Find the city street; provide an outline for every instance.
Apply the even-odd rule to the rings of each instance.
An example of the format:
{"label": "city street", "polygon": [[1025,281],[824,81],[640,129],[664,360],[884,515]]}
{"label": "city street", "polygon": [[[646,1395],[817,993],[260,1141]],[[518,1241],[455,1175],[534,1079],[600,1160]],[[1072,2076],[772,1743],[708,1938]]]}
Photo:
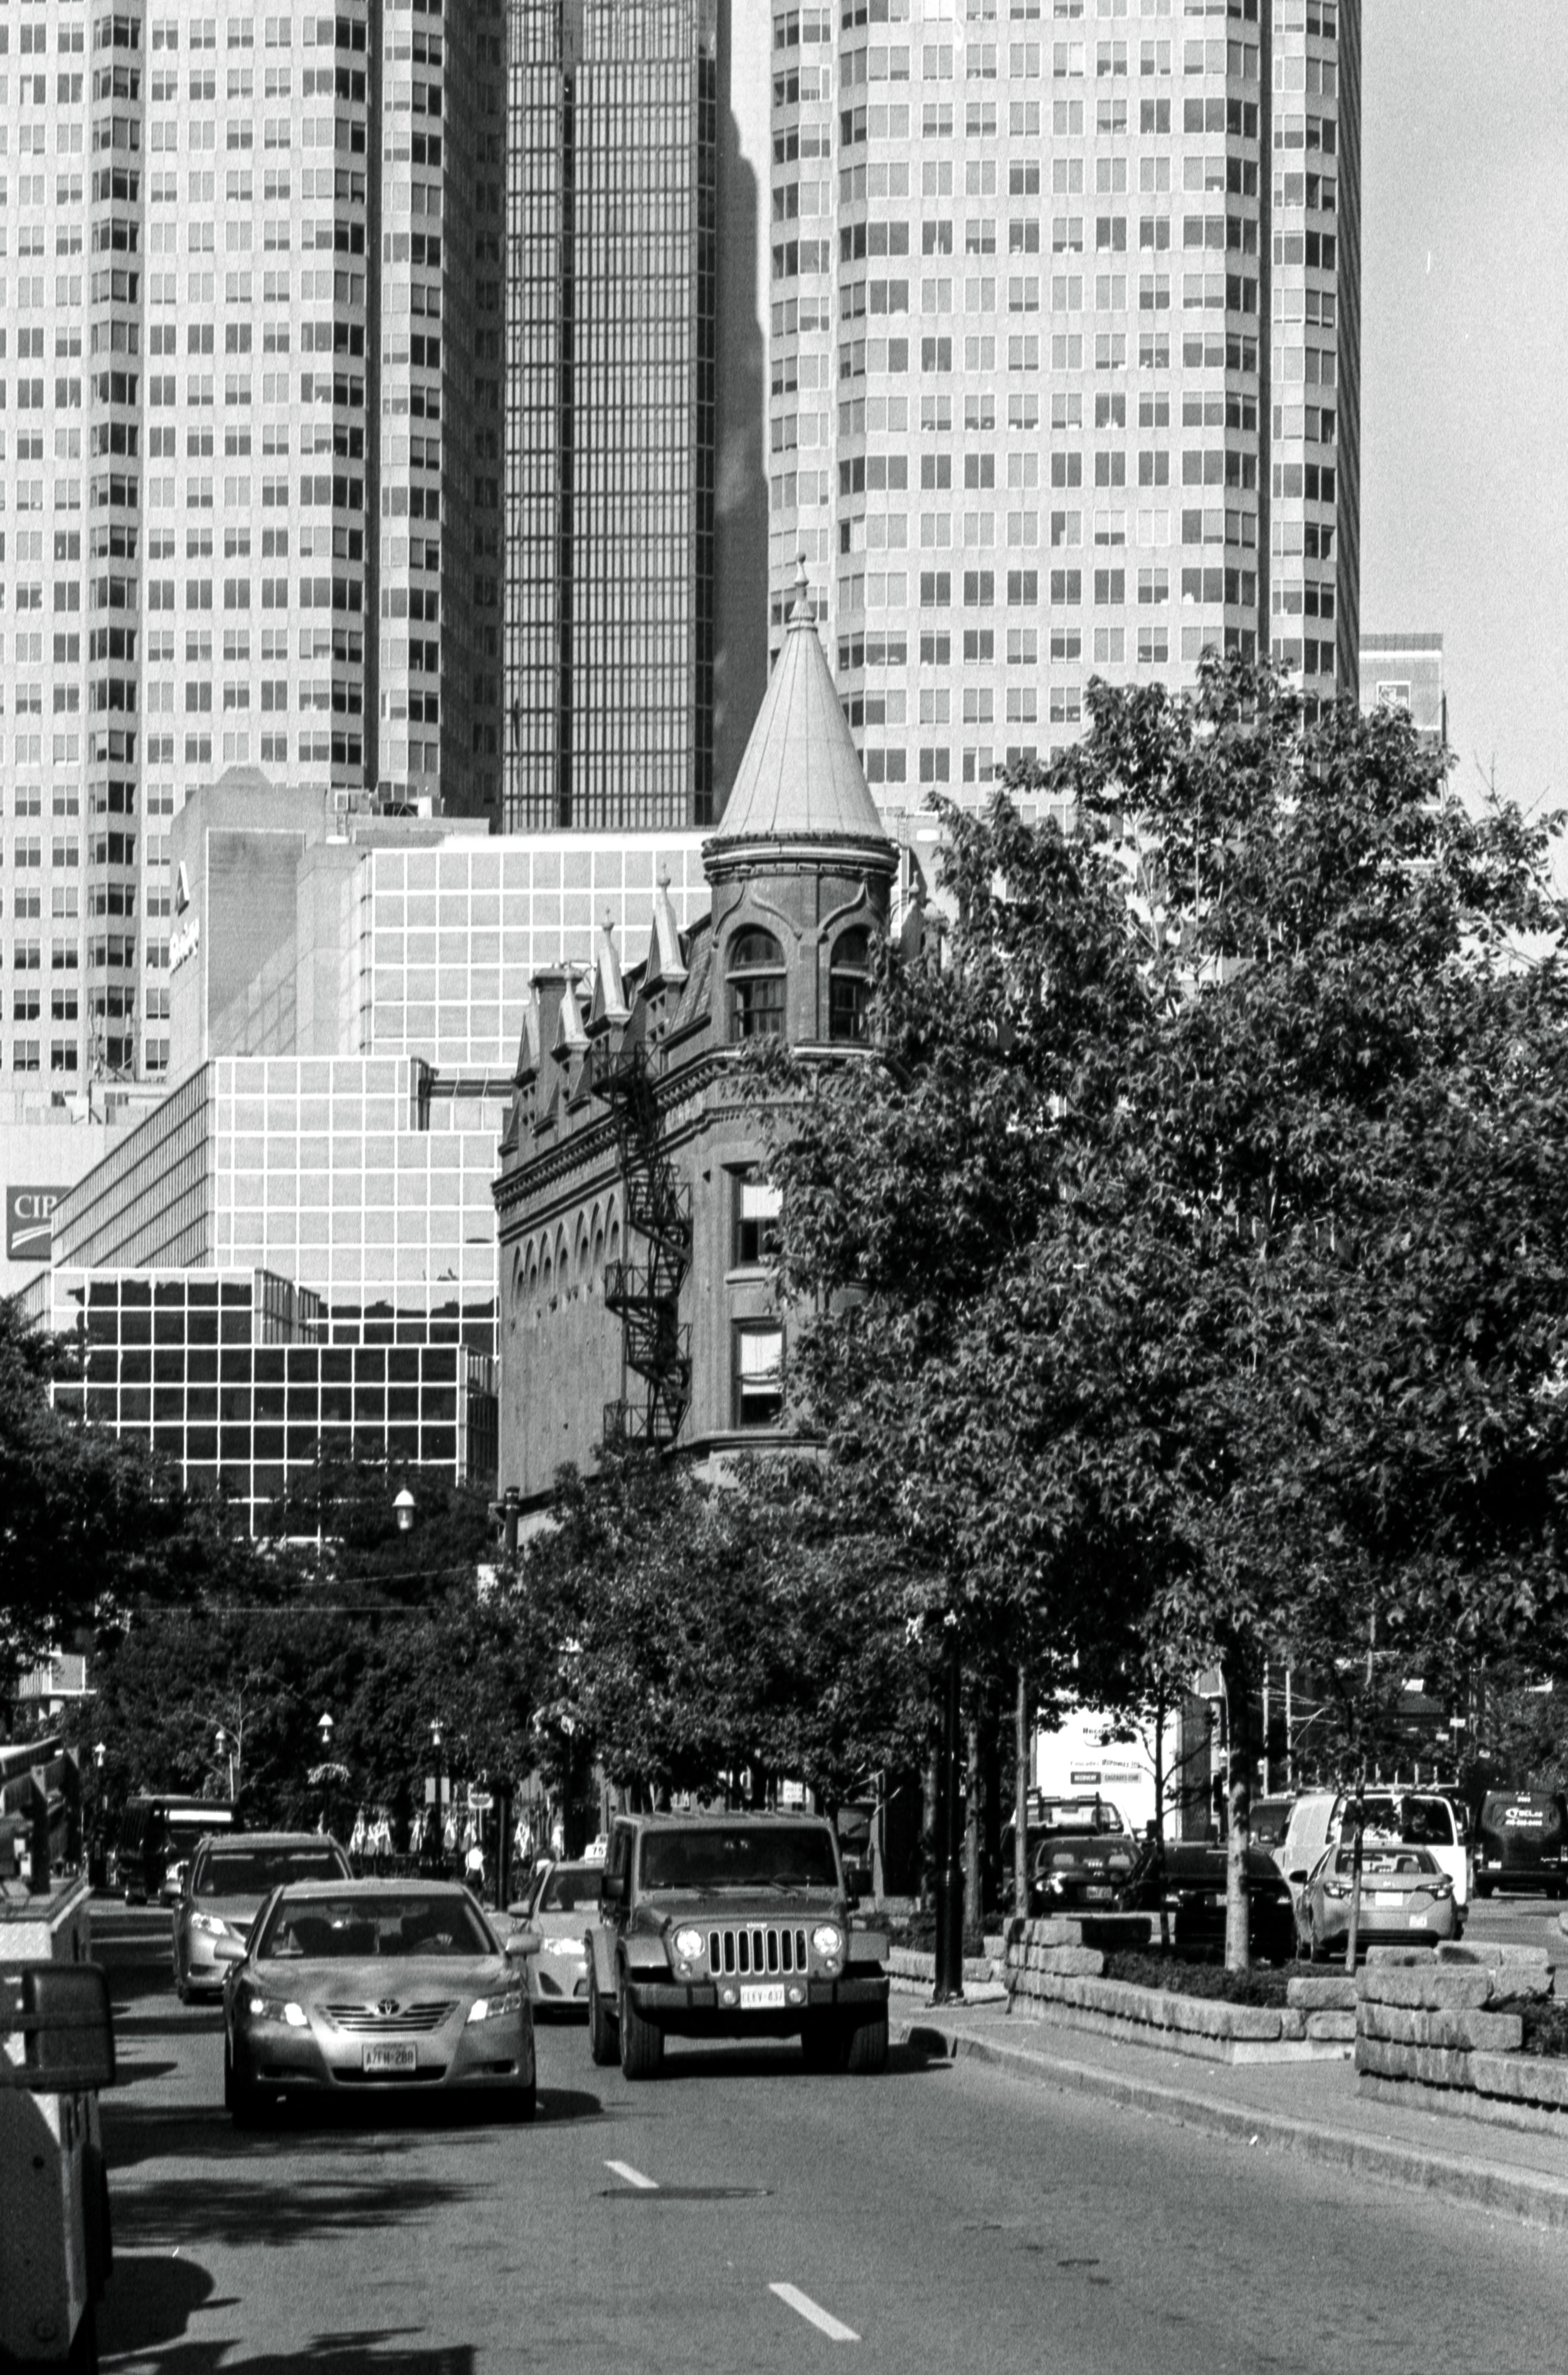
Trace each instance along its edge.
{"label": "city street", "polygon": [[[259,2137],[236,2135],[221,2108],[220,2018],[177,2005],[168,1980],[168,1914],[99,1906],[95,1948],[113,1977],[124,2085],[104,2105],[118,2260],[100,2330],[104,2363],[129,2375],[467,2375],[513,2368],[799,2369],[847,2354],[870,2369],[1071,2370],[1071,2375],[1140,2375],[1157,2368],[1427,2370],[1435,2354],[1479,2375],[1529,2375],[1556,2361],[1564,2298],[1561,2238],[1014,2081],[974,2062],[925,2063],[899,2051],[882,2081],[805,2076],[794,2047],[675,2049],[663,2081],[637,2087],[591,2065],[580,2026],[540,2032],[540,2121],[531,2131],[416,2118],[323,2120]],[[1527,1899],[1484,1916],[1552,1932]]]}

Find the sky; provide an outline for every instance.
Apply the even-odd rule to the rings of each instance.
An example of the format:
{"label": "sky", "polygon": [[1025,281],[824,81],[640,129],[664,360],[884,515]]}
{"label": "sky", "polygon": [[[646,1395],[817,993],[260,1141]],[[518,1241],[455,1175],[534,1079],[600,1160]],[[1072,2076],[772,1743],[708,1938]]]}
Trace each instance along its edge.
{"label": "sky", "polygon": [[1485,775],[1526,809],[1568,806],[1568,444],[1563,417],[1568,381],[1568,5],[1548,0],[1363,0],[1362,630],[1442,632],[1457,788],[1473,792]]}

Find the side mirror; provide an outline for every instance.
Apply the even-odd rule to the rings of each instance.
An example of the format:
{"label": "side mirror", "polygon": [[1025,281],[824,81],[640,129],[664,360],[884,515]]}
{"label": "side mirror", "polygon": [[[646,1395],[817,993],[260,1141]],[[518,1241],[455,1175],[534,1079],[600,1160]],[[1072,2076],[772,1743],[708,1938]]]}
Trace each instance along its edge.
{"label": "side mirror", "polygon": [[853,1889],[846,1887],[844,1901],[847,1912],[854,1912],[860,1908],[862,1901],[860,1895]]}
{"label": "side mirror", "polygon": [[543,1941],[540,1932],[531,1928],[524,1928],[510,1932],[502,1942],[504,1954],[510,1957],[527,1958],[537,1955],[542,1950]]}
{"label": "side mirror", "polygon": [[1309,1876],[1307,1871],[1303,1869],[1298,1869],[1290,1873],[1288,1876],[1291,1885],[1297,1886],[1304,1885]]}
{"label": "side mirror", "polygon": [[246,1944],[236,1937],[227,1935],[218,1938],[214,1943],[214,1962],[225,1964],[234,1964],[243,1960],[248,1951]]}
{"label": "side mirror", "polygon": [[600,1890],[601,1904],[617,1904],[624,1901],[626,1893],[626,1882],[624,1873],[612,1873],[606,1872],[601,1878]]}

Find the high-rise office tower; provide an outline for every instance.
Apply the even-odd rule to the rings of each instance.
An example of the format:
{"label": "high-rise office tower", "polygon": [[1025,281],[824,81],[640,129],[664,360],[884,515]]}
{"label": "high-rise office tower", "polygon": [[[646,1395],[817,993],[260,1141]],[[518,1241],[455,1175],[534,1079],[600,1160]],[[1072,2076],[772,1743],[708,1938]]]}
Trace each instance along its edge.
{"label": "high-rise office tower", "polygon": [[99,14],[77,0],[23,0],[0,90],[0,183],[17,268],[0,268],[0,334],[8,348],[10,452],[0,451],[10,619],[3,622],[5,1066],[75,1086],[89,1069],[157,1073],[168,1059],[169,821],[190,789],[233,765],[401,803],[432,796],[470,813],[499,807],[501,29],[498,0],[440,6],[341,0],[337,14],[217,12],[213,1],[134,0]]}
{"label": "high-rise office tower", "polygon": [[995,767],[1064,746],[1080,728],[1086,679],[1188,680],[1204,648],[1275,653],[1316,701],[1355,691],[1359,620],[1360,0],[834,0],[832,6],[774,3],[772,78],[770,600],[775,652],[805,554],[875,797],[899,807],[935,788],[977,798]]}
{"label": "high-rise office tower", "polygon": [[711,822],[713,812],[713,637],[719,3],[712,0],[512,0],[509,15],[506,749],[506,818],[513,828],[669,826]]}

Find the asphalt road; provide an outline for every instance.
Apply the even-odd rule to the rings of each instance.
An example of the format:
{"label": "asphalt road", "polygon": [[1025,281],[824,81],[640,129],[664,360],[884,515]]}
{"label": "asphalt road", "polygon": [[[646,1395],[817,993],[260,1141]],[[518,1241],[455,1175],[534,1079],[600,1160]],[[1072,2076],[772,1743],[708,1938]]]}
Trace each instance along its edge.
{"label": "asphalt road", "polygon": [[591,2065],[581,2026],[540,2032],[541,2119],[531,2131],[356,2112],[255,2137],[236,2135],[221,2108],[220,2025],[216,2014],[179,2008],[168,1982],[166,1917],[109,1910],[97,1923],[98,1951],[113,1974],[124,2086],[104,2101],[117,2259],[100,2335],[106,2366],[140,2375],[471,2375],[546,2367],[633,2375],[766,2375],[843,2361],[896,2375],[961,2369],[968,2375],[1149,2375],[1152,2369],[1426,2375],[1435,2363],[1477,2375],[1532,2375],[1559,2363],[1568,2292],[1561,2239],[1013,2080],[976,2063],[926,2063],[900,2053],[880,2081],[805,2076],[791,2047],[672,2050],[663,2080],[635,2087]]}

